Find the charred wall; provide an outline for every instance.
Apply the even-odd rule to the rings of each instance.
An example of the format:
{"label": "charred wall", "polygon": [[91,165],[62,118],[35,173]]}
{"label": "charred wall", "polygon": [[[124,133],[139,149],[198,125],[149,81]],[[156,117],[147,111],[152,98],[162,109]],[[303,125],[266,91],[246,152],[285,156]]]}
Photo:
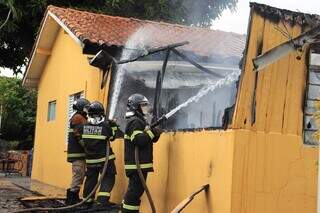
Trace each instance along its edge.
{"label": "charred wall", "polygon": [[[306,57],[307,51],[301,52],[301,60],[297,60],[297,53],[293,53],[277,61],[258,73],[254,72],[252,59],[256,57],[262,47],[262,53],[288,40],[288,38],[282,35],[278,29],[288,30],[288,33],[294,37],[300,35],[302,31],[302,26],[297,23],[293,25],[285,19],[281,22],[277,22],[268,18],[268,14],[278,14],[279,18],[283,15],[287,15],[288,11],[278,12],[270,7],[264,6],[258,7],[258,4],[251,4],[252,11],[251,13],[250,36],[248,40],[244,66],[241,76],[240,89],[238,94],[233,123],[233,128],[249,129],[254,130],[270,132],[279,132],[302,135],[304,94],[306,79],[307,68]],[[271,12],[266,10],[271,8]]]}

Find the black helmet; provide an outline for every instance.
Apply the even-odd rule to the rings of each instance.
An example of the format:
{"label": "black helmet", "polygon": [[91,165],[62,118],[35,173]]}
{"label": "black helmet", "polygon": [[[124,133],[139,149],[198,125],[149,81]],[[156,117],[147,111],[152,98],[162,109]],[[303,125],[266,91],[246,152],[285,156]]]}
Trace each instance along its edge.
{"label": "black helmet", "polygon": [[86,106],[90,105],[90,103],[87,99],[83,98],[80,98],[78,99],[73,102],[73,106],[72,106],[74,110],[79,111],[83,111]]}
{"label": "black helmet", "polygon": [[104,116],[104,106],[102,105],[103,104],[97,101],[95,101],[91,103],[88,109],[88,115],[91,117],[100,116]]}
{"label": "black helmet", "polygon": [[127,108],[128,106],[128,111],[137,112],[137,111],[141,113],[146,114],[142,112],[141,106],[145,105],[149,105],[149,103],[148,99],[144,96],[140,94],[132,94],[128,99]]}

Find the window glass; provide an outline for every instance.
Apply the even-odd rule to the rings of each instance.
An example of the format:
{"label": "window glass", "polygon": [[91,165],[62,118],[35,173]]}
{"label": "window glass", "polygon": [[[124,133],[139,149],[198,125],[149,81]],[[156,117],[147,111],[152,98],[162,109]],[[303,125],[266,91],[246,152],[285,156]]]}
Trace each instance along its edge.
{"label": "window glass", "polygon": [[84,98],[84,92],[82,91],[71,95],[69,95],[68,108],[67,118],[67,122],[66,126],[67,124],[66,139],[66,143],[68,143],[68,131],[70,127],[70,123],[69,121],[74,113],[73,106],[74,101],[80,98]]}
{"label": "window glass", "polygon": [[56,101],[51,101],[50,103],[49,101],[48,108],[48,113],[47,120],[49,121],[51,121],[55,120],[56,114]]}

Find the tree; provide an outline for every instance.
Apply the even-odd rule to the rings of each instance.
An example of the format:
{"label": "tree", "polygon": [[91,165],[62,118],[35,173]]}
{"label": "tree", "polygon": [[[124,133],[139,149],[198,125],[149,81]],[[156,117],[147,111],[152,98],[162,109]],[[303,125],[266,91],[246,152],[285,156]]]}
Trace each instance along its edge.
{"label": "tree", "polygon": [[16,78],[0,77],[0,106],[2,107],[1,132],[1,138],[7,141],[20,141],[23,147],[29,148],[32,146],[34,133],[35,124],[36,104],[36,91],[22,87],[20,79]]}
{"label": "tree", "polygon": [[[23,68],[26,64],[30,53],[43,16],[46,8],[50,4],[58,6],[82,9],[89,11],[121,16],[130,17],[160,21],[164,21],[182,24],[200,26],[210,26],[213,19],[219,17],[224,9],[234,9],[238,0],[147,0],[89,0],[31,0],[27,1],[9,0],[0,0],[0,20],[5,20],[0,23],[6,23],[0,31],[0,67],[4,67],[12,69],[16,73],[21,72]],[[5,21],[8,16],[8,21]]]}

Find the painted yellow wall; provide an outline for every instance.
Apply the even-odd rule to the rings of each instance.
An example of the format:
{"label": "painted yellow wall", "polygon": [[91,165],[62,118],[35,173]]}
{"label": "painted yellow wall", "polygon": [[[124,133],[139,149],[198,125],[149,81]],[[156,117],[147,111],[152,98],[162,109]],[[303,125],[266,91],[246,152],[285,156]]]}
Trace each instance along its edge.
{"label": "painted yellow wall", "polygon": [[[215,212],[220,213],[231,212],[231,202],[233,151],[234,131],[209,131],[207,132],[169,133],[164,133],[154,147],[154,173],[149,173],[147,182],[154,200],[158,212],[169,212],[180,202],[202,186],[208,183],[212,186],[207,194],[203,193],[198,196],[195,200],[184,212]],[[117,175],[116,184],[112,193],[112,200],[120,203],[125,192],[127,185],[123,167],[123,142],[119,140],[112,145],[116,154],[117,170]],[[145,193],[142,199],[141,212],[151,212]]]}
{"label": "painted yellow wall", "polygon": [[253,213],[257,212],[261,213],[278,212],[298,213],[302,212],[307,213],[312,213],[316,212],[317,188],[317,172],[318,150],[316,147],[307,146],[303,145],[301,136],[295,135],[287,135],[276,133],[255,132],[246,130],[236,130],[235,135],[232,186],[232,213]]}
{"label": "painted yellow wall", "polygon": [[[99,70],[94,68],[88,64],[87,56],[83,55],[81,47],[67,34],[61,29],[55,42],[51,55],[42,74],[39,85],[38,90],[36,129],[32,178],[50,184],[63,187],[67,187],[70,181],[70,165],[66,163],[66,137],[67,117],[68,101],[69,95],[82,91],[84,91],[86,97],[90,100],[94,100],[99,99],[100,91],[100,74]],[[57,100],[56,111],[56,120],[47,122],[48,105],[48,101]]]}
{"label": "painted yellow wall", "polygon": [[[262,42],[262,53],[287,40],[276,28],[285,28],[281,23],[274,23],[252,12],[251,26],[245,68],[241,75],[241,80],[232,127],[235,131],[233,171],[232,180],[232,213],[302,212],[316,212],[317,168],[318,148],[304,145],[302,137],[304,92],[306,81],[307,66],[306,59],[307,50],[301,56],[301,60],[297,60],[298,53],[291,53],[257,73],[253,71],[252,59],[258,55],[259,46]],[[285,22],[289,33],[295,37],[301,33],[301,27],[297,25],[292,26]],[[256,85],[255,122],[252,116],[254,89]],[[257,85],[254,84],[257,75]]]}
{"label": "painted yellow wall", "polygon": [[[304,91],[305,86],[307,69],[306,64],[306,50],[302,55],[301,60],[296,59],[298,53],[294,52],[284,57],[257,73],[253,71],[253,66],[252,59],[258,55],[259,44],[262,43],[262,53],[288,40],[275,28],[284,28],[281,23],[273,23],[254,13],[252,14],[251,32],[249,36],[248,51],[246,59],[245,71],[242,73],[240,87],[238,94],[233,123],[232,127],[236,129],[248,129],[269,132],[278,132],[298,135],[302,134]],[[293,37],[298,36],[301,32],[301,27],[297,25],[292,26],[286,23],[286,27]],[[255,78],[257,74],[256,95],[256,115],[254,123],[252,117],[253,99],[255,84]]]}

